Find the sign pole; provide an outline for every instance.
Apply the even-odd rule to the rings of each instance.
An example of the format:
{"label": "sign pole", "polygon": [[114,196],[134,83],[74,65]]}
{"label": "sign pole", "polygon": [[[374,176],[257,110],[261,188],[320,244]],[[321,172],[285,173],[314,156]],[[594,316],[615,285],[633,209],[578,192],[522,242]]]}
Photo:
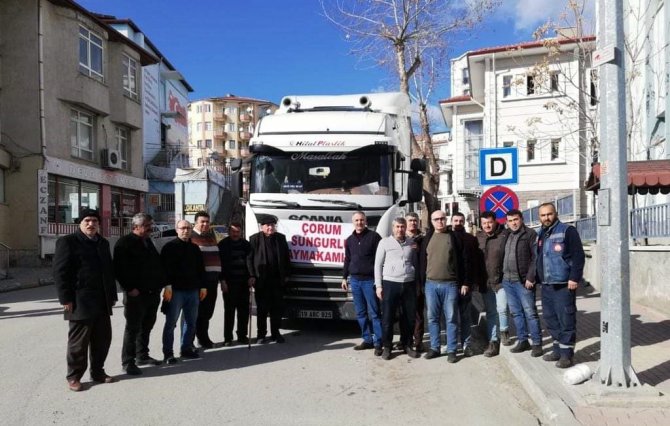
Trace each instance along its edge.
{"label": "sign pole", "polygon": [[[598,206],[598,245],[600,250],[601,302],[601,356],[599,366],[594,378],[604,387],[629,388],[641,385],[631,365],[630,328],[630,277],[629,264],[626,135],[625,82],[624,77],[623,0],[598,0],[597,7],[598,32],[596,41],[600,49],[599,83],[601,185]],[[603,50],[614,50],[613,55],[602,55]],[[612,61],[602,61],[603,56]],[[609,46],[604,49],[600,46]]]}

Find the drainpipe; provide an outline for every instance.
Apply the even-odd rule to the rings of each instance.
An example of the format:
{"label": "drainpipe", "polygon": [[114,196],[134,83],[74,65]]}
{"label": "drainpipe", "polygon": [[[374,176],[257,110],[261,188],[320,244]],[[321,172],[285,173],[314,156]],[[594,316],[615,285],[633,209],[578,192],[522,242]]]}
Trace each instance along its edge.
{"label": "drainpipe", "polygon": [[665,124],[665,141],[666,147],[665,151],[666,153],[670,152],[670,125],[668,124],[668,120],[670,112],[670,46],[667,45],[670,41],[670,25],[666,24],[670,22],[670,2],[666,1],[664,3],[664,22],[666,22],[665,29],[665,39],[666,45],[664,49],[665,53],[665,67],[664,71],[665,91],[665,116],[664,120]]}
{"label": "drainpipe", "polygon": [[498,128],[497,105],[497,75],[496,60],[496,56],[495,51],[492,55],[493,80],[494,84],[493,85],[494,101],[492,106],[494,123],[493,127],[494,131],[494,147],[499,147],[498,140]]}
{"label": "drainpipe", "polygon": [[39,106],[40,128],[40,132],[41,154],[44,160],[46,160],[46,151],[45,110],[44,103],[45,105],[44,84],[44,49],[43,26],[42,0],[37,0],[38,6],[38,58],[39,92]]}

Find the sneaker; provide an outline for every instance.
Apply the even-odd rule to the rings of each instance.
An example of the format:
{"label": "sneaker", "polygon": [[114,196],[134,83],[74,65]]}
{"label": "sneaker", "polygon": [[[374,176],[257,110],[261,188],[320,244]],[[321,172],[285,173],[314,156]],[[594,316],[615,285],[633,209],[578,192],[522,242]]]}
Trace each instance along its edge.
{"label": "sneaker", "polygon": [[413,350],[410,346],[406,346],[404,351],[409,357],[414,358],[419,358],[420,355],[419,355],[417,351]]}
{"label": "sneaker", "polygon": [[391,358],[391,349],[386,347],[384,347],[382,352],[381,357],[383,360],[390,360]]}
{"label": "sneaker", "polygon": [[237,342],[240,344],[245,345],[249,344],[249,339],[246,337],[238,337]]}
{"label": "sneaker", "polygon": [[510,350],[511,353],[520,353],[525,351],[531,349],[531,346],[528,341],[525,341],[521,342],[517,342],[516,346],[515,346],[511,349]]}
{"label": "sneaker", "polygon": [[137,359],[136,365],[141,365],[139,366],[148,365],[160,365],[161,361],[158,360],[151,357],[147,355],[148,356],[142,357]]}
{"label": "sneaker", "polygon": [[168,356],[170,357],[166,357],[164,362],[168,365],[173,365],[177,363],[179,361],[173,356]]}
{"label": "sneaker", "polygon": [[466,346],[463,350],[463,353],[464,357],[470,357],[474,356],[474,352],[472,348],[470,346]]}
{"label": "sneaker", "polygon": [[486,357],[493,357],[499,355],[500,347],[500,342],[496,341],[491,341],[488,346],[488,348],[484,351],[483,355]]}
{"label": "sneaker", "polygon": [[130,363],[122,368],[129,375],[141,375],[142,373],[141,368],[140,370],[138,366],[133,363]]}
{"label": "sneaker", "polygon": [[192,359],[198,359],[200,358],[200,354],[194,350],[186,350],[181,352],[181,358]]}
{"label": "sneaker", "polygon": [[447,355],[447,362],[450,363],[456,363],[457,361],[456,353],[454,352],[448,352]]}
{"label": "sneaker", "polygon": [[281,335],[277,335],[279,336],[272,337],[272,340],[279,344],[285,343],[285,338]]}
{"label": "sneaker", "polygon": [[557,368],[564,369],[572,366],[573,364],[572,358],[565,356],[561,356],[559,360],[557,361],[555,365]]}
{"label": "sneaker", "polygon": [[503,346],[511,346],[512,344],[509,334],[509,331],[505,330],[500,332],[501,342]]}
{"label": "sneaker", "polygon": [[542,356],[543,352],[542,347],[541,345],[532,345],[531,353],[531,357],[538,357]]}
{"label": "sneaker", "polygon": [[557,353],[552,351],[546,354],[542,357],[543,360],[549,362],[555,362],[559,360],[560,359],[560,355]]}
{"label": "sneaker", "polygon": [[358,351],[372,349],[374,348],[374,345],[372,343],[366,342],[362,342],[352,348],[356,351]]}
{"label": "sneaker", "polygon": [[383,352],[382,348],[380,347],[375,347],[374,350],[374,355],[377,356],[381,356]]}
{"label": "sneaker", "polygon": [[431,359],[436,358],[440,356],[440,354],[439,350],[435,350],[431,348],[430,347],[424,356],[425,359]]}

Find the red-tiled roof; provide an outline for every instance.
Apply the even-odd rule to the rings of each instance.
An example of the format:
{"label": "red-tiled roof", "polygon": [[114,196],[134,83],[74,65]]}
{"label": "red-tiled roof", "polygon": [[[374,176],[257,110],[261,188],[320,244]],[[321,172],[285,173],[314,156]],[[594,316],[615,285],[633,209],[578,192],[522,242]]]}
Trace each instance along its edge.
{"label": "red-tiled roof", "polygon": [[472,97],[469,95],[462,95],[460,96],[455,96],[444,100],[440,100],[439,103],[442,104],[451,103],[464,102],[471,101]]}
{"label": "red-tiled roof", "polygon": [[[633,191],[644,194],[648,192],[652,193],[656,193],[660,192],[666,194],[670,192],[670,160],[650,160],[648,161],[632,161],[628,162],[627,182],[629,187],[629,194]],[[597,191],[600,185],[601,171],[601,164],[597,163],[593,165],[591,173],[587,182],[587,190]]]}
{"label": "red-tiled roof", "polygon": [[483,48],[475,51],[468,52],[468,56],[474,56],[495,53],[534,48],[543,47],[546,41],[550,40],[554,40],[561,44],[569,44],[581,42],[590,42],[595,41],[596,37],[592,35],[588,36],[585,36],[581,38],[572,38],[550,39],[539,40],[523,42],[517,44],[500,46]]}

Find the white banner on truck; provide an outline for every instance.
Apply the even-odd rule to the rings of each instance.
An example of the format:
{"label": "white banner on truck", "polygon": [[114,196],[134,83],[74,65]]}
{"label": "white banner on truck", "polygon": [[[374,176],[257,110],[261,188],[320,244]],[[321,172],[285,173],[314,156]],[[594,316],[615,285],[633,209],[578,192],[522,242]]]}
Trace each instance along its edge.
{"label": "white banner on truck", "polygon": [[290,251],[290,258],[293,263],[329,264],[334,265],[341,265],[344,261],[345,252],[344,247],[345,240],[351,235],[354,229],[352,223],[332,223],[286,220],[281,220],[278,225],[278,231],[286,235]]}

